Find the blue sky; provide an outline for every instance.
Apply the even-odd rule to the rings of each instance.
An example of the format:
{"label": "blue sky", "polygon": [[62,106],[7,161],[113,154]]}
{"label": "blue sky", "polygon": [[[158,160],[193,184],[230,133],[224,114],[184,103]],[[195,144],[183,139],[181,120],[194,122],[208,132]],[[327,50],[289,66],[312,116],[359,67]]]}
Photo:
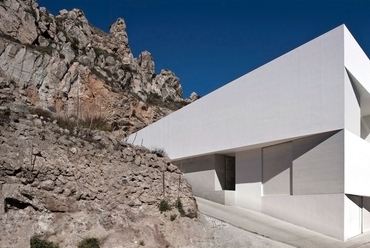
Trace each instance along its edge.
{"label": "blue sky", "polygon": [[45,7],[55,16],[59,10],[77,8],[83,10],[90,23],[107,32],[109,26],[119,17],[125,19],[130,46],[135,57],[139,55],[141,51],[147,50],[153,54],[157,74],[162,68],[170,69],[180,78],[185,98],[194,91],[203,96],[237,78],[316,37],[342,24],[346,25],[366,53],[370,56],[370,1],[364,0],[229,0],[62,0],[38,0],[39,5]]}

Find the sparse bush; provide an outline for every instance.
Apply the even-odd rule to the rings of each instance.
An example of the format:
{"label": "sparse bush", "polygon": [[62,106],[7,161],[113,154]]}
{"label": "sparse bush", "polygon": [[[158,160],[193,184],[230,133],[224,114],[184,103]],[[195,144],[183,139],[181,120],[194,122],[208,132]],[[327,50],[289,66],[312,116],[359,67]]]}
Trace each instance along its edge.
{"label": "sparse bush", "polygon": [[79,49],[79,43],[80,43],[78,39],[74,37],[73,37],[70,39],[71,43],[71,47],[74,51],[78,51]]}
{"label": "sparse bush", "polygon": [[74,127],[78,126],[77,125],[77,123],[74,118],[62,117],[59,116],[55,119],[57,120],[57,124],[62,128],[69,130],[71,132],[73,131]]}
{"label": "sparse bush", "polygon": [[45,240],[38,238],[40,237],[33,236],[30,240],[30,247],[33,248],[59,248],[59,246],[51,242],[49,242]]}
{"label": "sparse bush", "polygon": [[101,116],[95,116],[91,117],[89,116],[82,119],[77,122],[77,118],[72,116],[70,117],[60,117],[60,116],[56,118],[56,119],[59,126],[72,132],[75,127],[79,126],[88,129],[95,130],[108,131],[112,131],[112,127],[108,123],[107,119]]}
{"label": "sparse bush", "polygon": [[139,245],[144,246],[145,246],[145,243],[142,239],[139,243]]}
{"label": "sparse bush", "polygon": [[167,154],[164,149],[159,148],[155,148],[150,151],[152,152],[150,153],[155,154],[159,157],[166,157],[167,155]]}
{"label": "sparse bush", "polygon": [[146,102],[151,105],[161,105],[163,104],[163,100],[160,95],[159,95],[155,93],[150,93],[147,97]]}
{"label": "sparse bush", "polygon": [[93,74],[96,75],[96,76],[104,81],[107,81],[107,77],[100,72],[94,67],[91,67],[90,69]]}
{"label": "sparse bush", "polygon": [[182,203],[180,199],[178,199],[175,203],[175,205],[181,215],[181,216],[185,216],[185,211],[184,211]]}
{"label": "sparse bush", "polygon": [[100,248],[99,241],[97,238],[85,238],[85,239],[81,241],[78,245],[78,248]]}
{"label": "sparse bush", "polygon": [[184,101],[175,101],[171,99],[165,99],[163,102],[163,107],[167,108],[173,111],[177,111],[176,110],[180,109],[185,106],[188,105],[188,102]]}
{"label": "sparse bush", "polygon": [[108,57],[110,54],[106,51],[102,49],[97,47],[93,47],[94,51],[96,55],[96,57],[100,57],[98,56],[103,55],[104,57]]}
{"label": "sparse bush", "polygon": [[174,214],[170,216],[170,220],[173,221],[176,219],[177,215],[175,214]]}
{"label": "sparse bush", "polygon": [[11,112],[9,108],[7,108],[3,110],[0,110],[0,125],[3,125],[4,123],[8,123],[10,119],[10,116]]}
{"label": "sparse bush", "polygon": [[169,109],[173,111],[175,111],[187,105],[189,103],[185,101],[175,101],[171,99],[161,99],[163,98],[159,95],[155,93],[150,93],[147,97],[146,102],[150,105],[158,106],[161,107]]}
{"label": "sparse bush", "polygon": [[112,129],[110,125],[108,124],[107,119],[102,116],[96,116],[90,117],[92,116],[88,116],[81,120],[80,122],[81,126],[85,128],[88,128],[93,130],[95,129],[105,131],[112,131]]}
{"label": "sparse bush", "polygon": [[50,119],[54,117],[53,116],[52,112],[49,111],[39,107],[34,107],[36,108],[29,108],[29,111],[31,114],[35,114],[39,116],[39,117],[50,118]]}
{"label": "sparse bush", "polygon": [[159,205],[159,210],[161,213],[167,211],[171,210],[171,208],[166,200],[163,199],[163,201],[162,199]]}

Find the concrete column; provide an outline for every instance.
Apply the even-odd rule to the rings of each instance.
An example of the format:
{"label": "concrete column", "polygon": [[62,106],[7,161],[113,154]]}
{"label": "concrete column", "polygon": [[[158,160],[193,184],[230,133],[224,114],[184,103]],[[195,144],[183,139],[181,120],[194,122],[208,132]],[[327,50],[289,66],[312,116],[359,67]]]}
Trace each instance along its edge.
{"label": "concrete column", "polygon": [[235,205],[243,207],[256,211],[261,211],[261,204],[262,182],[262,159],[261,148],[236,153],[236,188]]}

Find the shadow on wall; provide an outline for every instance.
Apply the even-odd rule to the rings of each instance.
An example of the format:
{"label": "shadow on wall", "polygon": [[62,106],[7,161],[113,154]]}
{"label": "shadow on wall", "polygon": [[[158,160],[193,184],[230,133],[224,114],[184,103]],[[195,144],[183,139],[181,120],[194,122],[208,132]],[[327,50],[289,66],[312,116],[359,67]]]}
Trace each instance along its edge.
{"label": "shadow on wall", "polygon": [[217,160],[217,155],[213,154],[209,155],[208,155],[192,158],[182,160],[174,161],[173,162],[174,164],[179,167],[180,170],[184,173],[200,172],[202,171],[215,170],[216,165],[218,158]]}
{"label": "shadow on wall", "polygon": [[[305,154],[333,136],[341,130],[318,134],[308,137],[298,139],[293,141],[271,146],[262,148],[262,173],[263,183],[267,182],[281,173],[287,170],[292,170],[293,161]],[[289,177],[291,178],[291,174]]]}

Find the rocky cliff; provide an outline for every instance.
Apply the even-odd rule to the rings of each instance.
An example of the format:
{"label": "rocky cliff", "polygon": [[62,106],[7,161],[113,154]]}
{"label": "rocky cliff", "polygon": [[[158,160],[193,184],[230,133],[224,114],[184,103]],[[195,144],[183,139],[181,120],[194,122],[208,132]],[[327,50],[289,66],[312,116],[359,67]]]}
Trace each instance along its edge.
{"label": "rocky cliff", "polygon": [[81,240],[88,237],[99,238],[102,247],[136,247],[143,244],[149,247],[191,247],[198,236],[198,247],[204,235],[203,226],[197,218],[197,206],[190,187],[177,167],[173,165],[161,150],[152,151],[142,147],[135,147],[125,141],[127,134],[143,127],[196,99],[196,95],[192,94],[192,99],[183,99],[180,81],[170,70],[163,70],[156,76],[152,55],[145,50],[135,59],[130,49],[124,20],[119,18],[111,27],[108,34],[90,25],[81,10],[63,10],[55,17],[33,0],[0,0],[0,217],[0,247],[29,247],[31,237],[37,236],[55,243],[62,247],[76,247]]}
{"label": "rocky cliff", "polygon": [[105,33],[90,24],[81,10],[75,9],[69,11],[63,10],[56,16],[51,15],[46,9],[41,7],[33,0],[1,0],[0,5],[0,76],[14,82],[14,93],[23,104],[37,106],[51,111],[58,115],[82,119],[93,116],[103,117],[111,124],[113,129],[122,131],[127,134],[137,130],[155,121],[192,101],[197,99],[197,95],[193,93],[191,99],[183,99],[182,94],[182,89],[179,78],[171,71],[163,69],[159,75],[155,74],[153,56],[146,50],[135,59],[130,49],[124,20],[120,18],[111,25],[109,33]]}

